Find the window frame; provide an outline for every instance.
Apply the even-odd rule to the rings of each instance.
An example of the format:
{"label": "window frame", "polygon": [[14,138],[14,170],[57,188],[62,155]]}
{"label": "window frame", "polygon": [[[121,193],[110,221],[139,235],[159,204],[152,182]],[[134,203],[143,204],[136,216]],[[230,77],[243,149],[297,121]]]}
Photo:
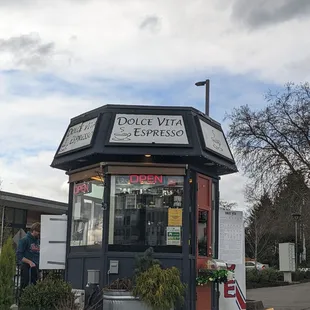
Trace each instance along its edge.
{"label": "window frame", "polygon": [[[116,244],[111,244],[111,242],[114,238],[115,234],[114,230],[115,220],[115,206],[116,208],[115,199],[116,177],[121,176],[128,176],[131,174],[111,174],[110,193],[109,231],[108,242],[108,250],[114,252],[143,252],[150,247],[154,248],[154,252],[161,253],[176,253],[181,254],[184,240],[183,236],[184,234],[183,228],[185,223],[184,222],[184,216],[182,216],[181,237],[181,245],[142,245],[132,244],[128,245]],[[167,177],[179,177],[183,179],[182,194],[182,201],[183,203],[182,208],[183,213],[184,211],[184,200],[185,196],[184,189],[185,181],[186,179],[184,175],[161,174],[162,176]]]}
{"label": "window frame", "polygon": [[[77,180],[71,183],[72,189],[71,193],[70,193],[72,197],[70,197],[71,201],[70,224],[68,227],[68,237],[69,253],[86,252],[100,251],[102,248],[102,239],[104,223],[104,214],[101,208],[100,212],[102,213],[102,217],[101,236],[100,244],[88,244],[76,245],[72,245],[72,238],[74,218],[75,202],[76,204],[74,189],[75,185],[79,183],[91,182],[93,187],[93,184],[100,183],[100,181],[89,178],[86,178],[82,180]],[[102,198],[92,197],[87,195],[80,195],[84,198],[81,200],[91,200],[94,204],[94,205],[98,204],[102,204],[105,188],[102,180]],[[95,205],[91,212],[94,213],[95,211]],[[89,232],[86,239],[88,240],[90,237]]]}

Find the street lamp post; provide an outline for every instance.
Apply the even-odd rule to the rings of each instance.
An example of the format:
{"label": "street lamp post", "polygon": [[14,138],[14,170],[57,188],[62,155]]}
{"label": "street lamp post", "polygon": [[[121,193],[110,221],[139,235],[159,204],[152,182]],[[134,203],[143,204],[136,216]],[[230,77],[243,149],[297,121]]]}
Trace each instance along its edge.
{"label": "street lamp post", "polygon": [[209,112],[210,106],[209,108],[210,102],[210,81],[211,80],[207,79],[204,81],[200,81],[195,83],[195,85],[199,87],[200,86],[205,86],[205,113],[208,117],[209,116]]}
{"label": "street lamp post", "polygon": [[295,222],[295,267],[297,270],[298,260],[298,222],[301,216],[301,214],[299,213],[293,213],[292,216]]}

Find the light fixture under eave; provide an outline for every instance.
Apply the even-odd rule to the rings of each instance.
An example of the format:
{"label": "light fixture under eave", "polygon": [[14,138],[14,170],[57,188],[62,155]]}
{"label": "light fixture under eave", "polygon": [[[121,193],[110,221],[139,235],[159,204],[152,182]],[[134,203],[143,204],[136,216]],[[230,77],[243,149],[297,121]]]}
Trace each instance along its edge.
{"label": "light fixture under eave", "polygon": [[92,175],[91,180],[99,181],[103,181],[103,177],[97,176],[93,176]]}
{"label": "light fixture under eave", "polygon": [[152,156],[149,154],[145,154],[147,155],[143,155],[148,158]]}

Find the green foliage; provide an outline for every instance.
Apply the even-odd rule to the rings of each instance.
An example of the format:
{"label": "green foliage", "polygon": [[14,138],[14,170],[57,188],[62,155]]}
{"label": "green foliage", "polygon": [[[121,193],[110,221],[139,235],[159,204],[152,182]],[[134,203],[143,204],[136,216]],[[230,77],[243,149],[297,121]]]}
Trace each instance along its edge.
{"label": "green foliage", "polygon": [[[284,281],[284,277],[283,272],[276,270],[272,268],[269,268],[261,271],[253,269],[247,270],[246,275],[246,285],[249,290],[251,288],[270,287],[286,285],[290,284]],[[293,282],[309,282],[310,278],[310,271],[297,271],[292,273],[292,278]]]}
{"label": "green foliage", "polygon": [[133,295],[137,296],[144,302],[153,310],[169,310],[173,308],[177,303],[184,304],[184,297],[186,286],[181,282],[179,270],[175,267],[164,269],[162,269],[157,263],[150,268],[144,272],[140,273],[136,278],[136,285],[133,291]]}
{"label": "green foliage", "polygon": [[25,288],[22,294],[20,301],[21,310],[58,310],[63,309],[63,305],[73,305],[74,297],[71,286],[67,282],[63,281],[64,280],[48,278],[38,283],[35,285],[31,285]]}
{"label": "green foliage", "polygon": [[283,281],[283,273],[279,271],[272,268],[266,268],[268,269],[261,270],[251,269],[246,271],[246,278],[247,282],[265,284],[272,284],[279,281]]}
{"label": "green foliage", "polygon": [[141,256],[137,256],[136,259],[135,277],[136,277],[142,273],[153,267],[155,265],[161,265],[159,260],[155,259],[154,256],[154,251],[152,247],[149,247]]}
{"label": "green foliage", "polygon": [[52,280],[63,280],[63,275],[58,272],[54,270],[46,270],[45,273],[46,271],[44,278]]}
{"label": "green foliage", "polygon": [[227,282],[228,271],[226,270],[210,270],[204,269],[206,270],[200,270],[196,279],[196,286],[203,286],[210,282],[218,283],[221,284]]}
{"label": "green foliage", "polygon": [[15,252],[13,246],[13,242],[12,238],[8,238],[4,244],[1,251],[0,258],[0,309],[2,310],[9,309],[13,302],[14,277],[16,269],[16,261]]}

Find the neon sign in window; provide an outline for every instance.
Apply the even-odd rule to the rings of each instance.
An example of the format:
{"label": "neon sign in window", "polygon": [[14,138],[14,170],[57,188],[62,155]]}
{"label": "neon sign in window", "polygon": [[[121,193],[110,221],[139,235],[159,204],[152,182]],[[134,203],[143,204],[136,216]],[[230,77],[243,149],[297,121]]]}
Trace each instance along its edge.
{"label": "neon sign in window", "polygon": [[82,194],[91,193],[92,191],[92,184],[89,182],[85,182],[81,183],[78,183],[74,185],[74,193],[75,195]]}
{"label": "neon sign in window", "polygon": [[155,175],[151,174],[145,175],[136,175],[134,174],[129,176],[129,183],[132,184],[163,184],[163,176],[161,175]]}

